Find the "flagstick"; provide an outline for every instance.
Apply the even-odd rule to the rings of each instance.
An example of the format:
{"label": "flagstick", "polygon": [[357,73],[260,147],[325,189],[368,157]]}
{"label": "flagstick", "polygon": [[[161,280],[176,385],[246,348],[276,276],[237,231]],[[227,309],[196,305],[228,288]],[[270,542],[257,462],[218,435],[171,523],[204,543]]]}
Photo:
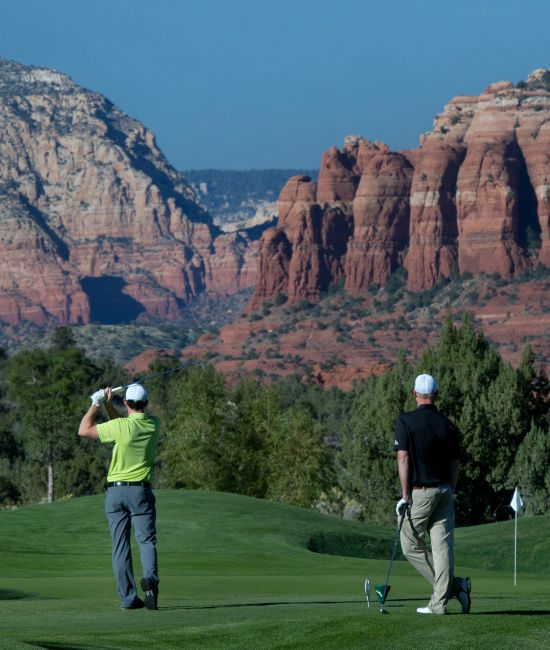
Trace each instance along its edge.
{"label": "flagstick", "polygon": [[510,503],[510,507],[514,510],[515,514],[514,537],[514,587],[517,583],[516,579],[517,561],[517,526],[518,512],[524,505],[520,495],[518,487],[516,486],[512,499]]}
{"label": "flagstick", "polygon": [[517,556],[517,522],[518,514],[516,510],[515,512],[515,522],[514,543],[514,586],[516,586],[516,576]]}

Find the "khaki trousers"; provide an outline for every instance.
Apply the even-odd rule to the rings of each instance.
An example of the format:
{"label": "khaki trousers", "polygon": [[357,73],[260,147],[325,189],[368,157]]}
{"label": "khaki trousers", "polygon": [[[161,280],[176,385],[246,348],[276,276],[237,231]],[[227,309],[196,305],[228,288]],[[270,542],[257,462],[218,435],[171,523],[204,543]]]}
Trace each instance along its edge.
{"label": "khaki trousers", "polygon": [[[403,553],[415,568],[434,587],[428,607],[435,613],[442,614],[446,613],[446,605],[453,592],[454,564],[454,534],[455,519],[453,495],[450,485],[442,485],[438,487],[412,489],[412,505],[403,523],[400,536]],[[431,551],[426,542],[426,533],[430,534]]]}

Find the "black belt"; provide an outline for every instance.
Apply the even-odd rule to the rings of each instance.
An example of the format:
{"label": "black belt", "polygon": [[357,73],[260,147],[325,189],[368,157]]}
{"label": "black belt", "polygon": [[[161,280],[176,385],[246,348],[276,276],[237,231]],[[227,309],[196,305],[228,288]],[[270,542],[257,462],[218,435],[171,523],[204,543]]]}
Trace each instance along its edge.
{"label": "black belt", "polygon": [[430,488],[439,487],[443,485],[447,485],[449,483],[446,481],[440,481],[442,482],[421,483],[413,484],[413,489],[419,489]]}
{"label": "black belt", "polygon": [[132,486],[136,486],[151,487],[151,483],[147,481],[116,481],[112,482],[108,482],[107,485],[108,489],[109,487]]}

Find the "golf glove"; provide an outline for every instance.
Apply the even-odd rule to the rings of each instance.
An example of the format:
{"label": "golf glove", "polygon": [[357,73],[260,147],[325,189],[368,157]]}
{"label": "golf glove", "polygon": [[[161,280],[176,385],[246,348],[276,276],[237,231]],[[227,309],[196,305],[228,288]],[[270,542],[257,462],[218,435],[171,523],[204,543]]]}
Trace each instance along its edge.
{"label": "golf glove", "polygon": [[104,402],[106,398],[106,391],[102,389],[97,391],[91,396],[91,397],[92,404],[99,408]]}
{"label": "golf glove", "polygon": [[405,511],[409,508],[411,504],[410,500],[407,500],[402,498],[397,502],[396,507],[396,513],[398,517],[401,517]]}

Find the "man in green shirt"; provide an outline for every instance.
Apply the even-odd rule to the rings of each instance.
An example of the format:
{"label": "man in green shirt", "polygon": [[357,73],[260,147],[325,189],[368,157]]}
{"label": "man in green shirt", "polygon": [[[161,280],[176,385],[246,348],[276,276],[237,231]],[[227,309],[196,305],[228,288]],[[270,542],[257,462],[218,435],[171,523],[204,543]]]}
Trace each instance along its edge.
{"label": "man in green shirt", "polygon": [[[124,402],[128,412],[128,417],[122,417],[112,403],[112,388],[101,390],[92,395],[92,404],[82,419],[78,435],[98,439],[103,443],[114,443],[111,462],[107,478],[107,488],[105,508],[111,534],[113,571],[116,578],[122,609],[157,609],[158,587],[159,582],[156,546],[156,520],[155,499],[150,484],[155,458],[160,426],[158,419],[145,412],[148,401],[147,393],[140,384],[133,384],[127,387]],[[133,573],[130,539],[132,523],[139,549],[143,575],[141,586],[145,593],[144,602],[139,598]],[[103,403],[109,417],[109,422],[96,424],[97,414]]]}

